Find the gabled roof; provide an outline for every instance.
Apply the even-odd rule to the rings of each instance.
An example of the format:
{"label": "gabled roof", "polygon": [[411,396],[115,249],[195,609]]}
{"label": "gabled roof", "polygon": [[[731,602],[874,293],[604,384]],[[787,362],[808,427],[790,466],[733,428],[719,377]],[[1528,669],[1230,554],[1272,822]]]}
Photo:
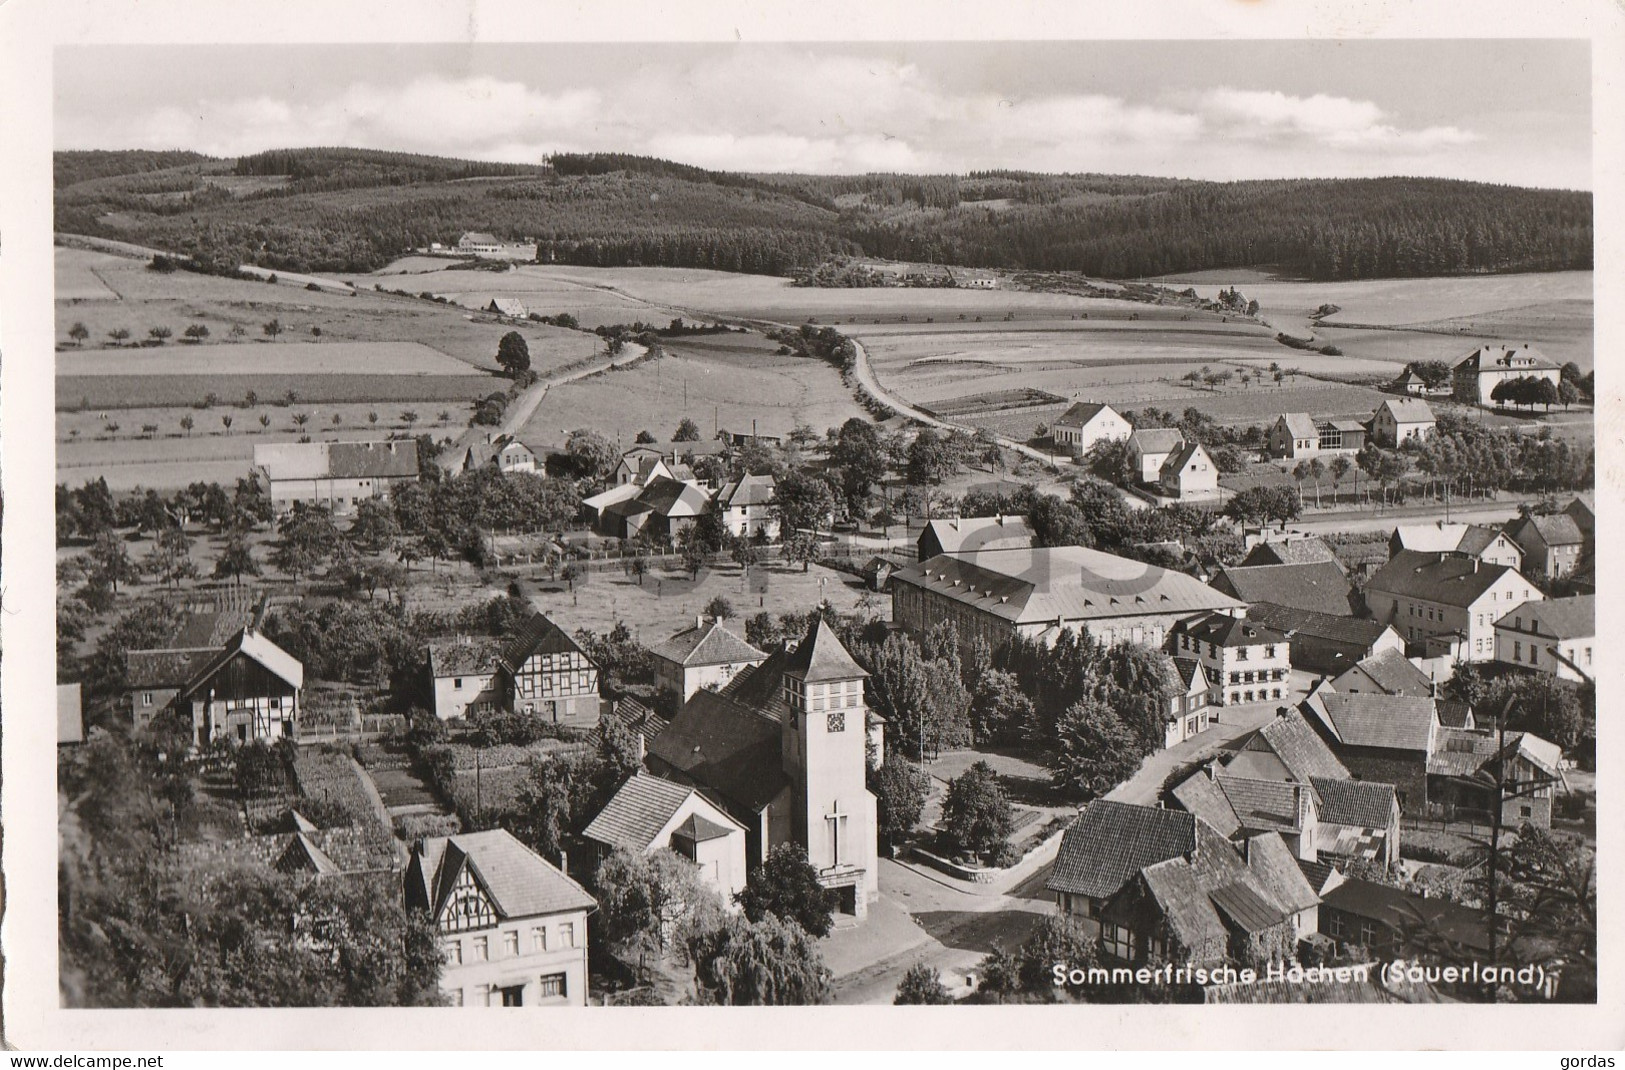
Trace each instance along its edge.
{"label": "gabled roof", "polygon": [[1307,715],[1314,718],[1343,746],[1417,751],[1425,754],[1431,750],[1437,722],[1433,699],[1370,693],[1342,694],[1325,688],[1312,692],[1299,706]]}
{"label": "gabled roof", "polygon": [[1322,822],[1380,829],[1388,827],[1397,804],[1397,797],[1394,785],[1375,782],[1323,777],[1314,777],[1311,782],[1319,799],[1319,817]]}
{"label": "gabled roof", "polygon": [[1184,436],[1178,428],[1144,428],[1133,431],[1127,441],[1128,447],[1144,455],[1165,454],[1172,453],[1184,444]]}
{"label": "gabled roof", "polygon": [[738,831],[743,831],[736,821],[732,829],[718,824],[699,814],[693,813],[673,831],[672,838],[682,839],[692,843],[700,843],[723,838]]}
{"label": "gabled roof", "polygon": [[654,656],[688,667],[704,666],[765,661],[768,655],[729,630],[720,619],[701,622],[652,647],[651,652]]}
{"label": "gabled roof", "polygon": [[686,517],[697,516],[707,511],[710,505],[709,495],[698,486],[662,476],[656,476],[642,488],[638,496],[638,502],[665,517]]}
{"label": "gabled roof", "polygon": [[496,671],[502,646],[499,641],[484,637],[460,637],[430,644],[428,658],[431,676],[436,678],[455,677]]}
{"label": "gabled roof", "polygon": [[1318,438],[1318,431],[1314,420],[1308,413],[1300,412],[1282,414],[1278,417],[1277,424],[1284,423],[1287,432],[1294,438],[1301,438],[1314,439]]}
{"label": "gabled roof", "polygon": [[1547,546],[1581,545],[1584,541],[1584,535],[1574,517],[1565,512],[1547,515],[1532,515],[1521,518],[1509,524],[1507,531],[1510,538],[1526,549],[1523,541],[1531,527]]}
{"label": "gabled roof", "polygon": [[693,786],[680,784],[638,771],[626,780],[581,833],[585,838],[636,853],[667,845],[654,842],[659,833],[696,791]]}
{"label": "gabled roof", "polygon": [[1052,422],[1052,426],[1075,428],[1085,427],[1094,420],[1104,411],[1114,411],[1108,404],[1081,401],[1074,403],[1059,417]]}
{"label": "gabled roof", "polygon": [[1431,554],[1403,549],[1367,581],[1366,592],[1377,591],[1396,593],[1427,601],[1464,608],[1474,605],[1502,576],[1518,571],[1510,566],[1489,564],[1470,557]]}
{"label": "gabled roof", "polygon": [[1507,732],[1505,750],[1501,750],[1497,733],[1484,729],[1440,728],[1434,750],[1427,761],[1429,774],[1468,778],[1483,774],[1492,775],[1490,768],[1496,760],[1509,761],[1519,758],[1529,761],[1550,778],[1561,779],[1561,749],[1555,744],[1526,732]]}
{"label": "gabled roof", "polygon": [[988,517],[937,519],[928,522],[918,541],[923,546],[927,534],[934,538],[942,553],[976,552],[997,549],[1031,547],[1034,535],[1024,515]]}
{"label": "gabled roof", "polygon": [[1098,799],[1090,803],[1065,832],[1047,886],[1051,890],[1100,898],[1111,896],[1148,866],[1188,854],[1195,849],[1197,818],[1187,813]]}
{"label": "gabled roof", "polygon": [[1251,831],[1296,829],[1300,826],[1299,807],[1300,793],[1308,789],[1294,781],[1254,779],[1220,772],[1215,778],[1216,785],[1226,798],[1243,828]]}
{"label": "gabled roof", "polygon": [[1563,512],[1573,518],[1582,531],[1594,530],[1595,520],[1595,514],[1593,508],[1580,498],[1576,497],[1564,508]]}
{"label": "gabled roof", "polygon": [[524,317],[527,311],[523,303],[512,297],[494,297],[490,303],[501,314],[517,317]]}
{"label": "gabled roof", "polygon": [[602,718],[592,734],[592,742],[598,743],[605,725],[613,721],[639,735],[646,750],[656,736],[668,726],[669,722],[634,698],[624,697],[616,700],[612,713]]}
{"label": "gabled roof", "polygon": [[1479,949],[1487,949],[1489,941],[1487,914],[1442,898],[1428,898],[1396,888],[1357,878],[1349,878],[1323,895],[1323,904],[1349,914],[1382,922],[1400,932],[1434,932],[1452,942]]}
{"label": "gabled roof", "polygon": [[938,593],[959,603],[1020,624],[1098,619],[1151,614],[1189,614],[1206,610],[1243,608],[1241,603],[1210,588],[1192,576],[1077,545],[1063,547],[998,549],[956,556],[945,554],[897,570],[892,583],[905,583]]}
{"label": "gabled roof", "polygon": [[498,238],[491,234],[483,232],[466,232],[459,238],[459,244],[473,244],[488,245],[503,244]]}
{"label": "gabled roof", "polygon": [[296,690],[303,686],[303,664],[261,634],[243,629],[207,662],[203,665],[181,690],[179,698],[185,699],[205,685],[233,659],[240,655],[248,658]]}
{"label": "gabled roof", "polygon": [[1283,633],[1290,639],[1305,638],[1319,639],[1354,645],[1368,649],[1379,639],[1389,626],[1364,618],[1326,613],[1265,601],[1251,604],[1247,612],[1248,619]]}
{"label": "gabled roof", "polygon": [[1171,790],[1172,797],[1187,812],[1208,822],[1224,836],[1233,836],[1242,826],[1240,818],[1224,793],[1206,770],[1198,770]]}
{"label": "gabled roof", "polygon": [[1266,540],[1255,545],[1241,561],[1239,567],[1299,564],[1330,561],[1338,562],[1334,551],[1319,537]]}
{"label": "gabled roof", "polygon": [[1187,693],[1199,689],[1206,688],[1209,684],[1205,670],[1198,659],[1189,657],[1173,656],[1171,660]]}
{"label": "gabled roof", "polygon": [[1148,892],[1157,904],[1164,918],[1182,946],[1195,948],[1212,941],[1223,941],[1227,935],[1227,930],[1209,895],[1202,887],[1199,875],[1184,857],[1176,857],[1145,867],[1140,874]]}
{"label": "gabled roof", "polygon": [[1248,868],[1273,900],[1288,912],[1295,913],[1319,903],[1319,897],[1297,865],[1297,861],[1280,836],[1273,832],[1248,837],[1244,845],[1243,852]]}
{"label": "gabled roof", "polygon": [[545,614],[536,612],[505,642],[499,655],[499,661],[509,672],[517,672],[529,658],[537,654],[584,653],[576,641]]}
{"label": "gabled roof", "polygon": [[1237,775],[1248,775],[1247,751],[1260,750],[1274,755],[1291,778],[1303,783],[1311,782],[1314,777],[1349,778],[1350,774],[1299,711],[1289,709],[1255,731],[1238,739],[1225,763],[1225,768]]}
{"label": "gabled roof", "polygon": [[1287,642],[1287,636],[1255,621],[1219,612],[1214,612],[1192,620],[1179,622],[1174,628],[1177,633],[1188,634],[1200,642],[1225,647],[1238,647]]}
{"label": "gabled roof", "polygon": [[1252,933],[1260,932],[1285,920],[1286,912],[1279,906],[1260,895],[1251,887],[1239,881],[1218,887],[1209,893],[1209,897],[1222,916],[1231,924],[1245,932]]}
{"label": "gabled roof", "polygon": [[1334,680],[1332,686],[1336,691],[1346,693],[1355,688],[1391,695],[1404,695],[1421,698],[1431,697],[1433,693],[1433,681],[1398,650],[1386,650],[1361,660]]}
{"label": "gabled roof", "polygon": [[1205,449],[1200,443],[1193,440],[1183,445],[1169,456],[1162,465],[1158,476],[1164,479],[1181,474],[1198,454],[1211,460]]}
{"label": "gabled roof", "polygon": [[355,442],[269,443],[254,445],[254,463],[272,480],[327,478],[394,478],[415,477],[418,473],[418,442],[414,439]]}
{"label": "gabled roof", "polygon": [[1390,545],[1397,550],[1410,550],[1432,553],[1459,553],[1478,556],[1490,547],[1503,532],[1498,528],[1482,525],[1438,522],[1433,523],[1397,525],[1390,539]]}
{"label": "gabled roof", "polygon": [[1334,874],[1340,881],[1341,873],[1328,863],[1297,858],[1296,862],[1299,869],[1312,889],[1319,896],[1323,896],[1330,886],[1334,886]]}
{"label": "gabled roof", "polygon": [[520,918],[596,909],[596,900],[579,884],[542,858],[506,830],[500,829],[424,839],[416,860],[430,894],[427,898],[433,916],[438,920],[461,872],[468,867],[501,919]]}
{"label": "gabled roof", "polygon": [[274,866],[279,872],[290,874],[308,872],[320,876],[326,876],[341,872],[340,868],[303,830],[293,834]]}
{"label": "gabled roof", "polygon": [[1415,397],[1385,399],[1378,407],[1378,412],[1386,411],[1396,424],[1419,423],[1435,423],[1435,415],[1426,401]]}
{"label": "gabled roof", "polygon": [[[712,790],[726,804],[732,815],[747,825],[791,783],[782,768],[781,725],[776,718],[757,711],[726,694],[702,689],[691,696],[669,725],[649,746],[649,757],[695,785]],[[754,667],[735,677],[759,674],[763,667]]]}
{"label": "gabled roof", "polygon": [[194,678],[200,670],[220,652],[218,646],[190,649],[131,650],[126,653],[126,677],[128,688],[135,689],[180,688]]}
{"label": "gabled roof", "polygon": [[740,507],[769,504],[774,498],[776,483],[772,475],[747,475],[724,485],[718,496],[718,502],[725,507]]}
{"label": "gabled roof", "polygon": [[1213,578],[1212,586],[1248,603],[1266,602],[1333,615],[1351,615],[1351,584],[1341,565],[1334,561],[1317,561],[1305,563],[1222,568]]}
{"label": "gabled roof", "polygon": [[819,615],[815,619],[806,636],[788,653],[783,670],[784,674],[811,683],[868,678],[869,674],[856,663],[823,616]]}

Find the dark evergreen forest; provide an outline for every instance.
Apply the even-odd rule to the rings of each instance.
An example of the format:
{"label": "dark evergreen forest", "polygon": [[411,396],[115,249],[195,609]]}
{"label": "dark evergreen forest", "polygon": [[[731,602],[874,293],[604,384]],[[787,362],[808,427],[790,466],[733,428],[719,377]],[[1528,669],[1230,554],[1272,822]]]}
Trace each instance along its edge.
{"label": "dark evergreen forest", "polygon": [[432,240],[451,244],[468,229],[537,240],[540,260],[589,265],[698,267],[778,275],[836,256],[862,255],[972,267],[1065,271],[1115,279],[1254,265],[1313,280],[1586,269],[1592,266],[1592,206],[1589,192],[1541,190],[1437,179],[1280,180],[1222,183],[1128,176],[980,172],[962,176],[886,174],[840,176],[722,173],[657,159],[619,154],[559,155],[536,165],[495,164],[418,155],[345,149],[293,149],[222,161],[185,153],[64,152],[56,154],[57,229],[155,245],[187,254],[213,270],[250,262],[281,270],[367,271]]}

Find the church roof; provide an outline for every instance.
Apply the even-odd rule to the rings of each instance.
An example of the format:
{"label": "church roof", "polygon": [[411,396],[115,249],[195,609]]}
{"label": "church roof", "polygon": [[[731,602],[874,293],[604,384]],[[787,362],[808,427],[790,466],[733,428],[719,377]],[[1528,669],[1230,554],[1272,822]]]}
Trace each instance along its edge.
{"label": "church roof", "polygon": [[[729,694],[702,689],[692,695],[666,729],[649,745],[649,758],[666,766],[680,777],[716,793],[742,821],[758,813],[790,784],[781,762],[781,723],[770,713],[760,712]],[[735,683],[743,676],[756,677],[767,666],[758,666],[736,676]]]}
{"label": "church roof", "polygon": [[869,674],[856,663],[824,618],[818,615],[804,639],[788,654],[783,671],[787,675],[800,678],[807,683],[815,683],[866,678]]}

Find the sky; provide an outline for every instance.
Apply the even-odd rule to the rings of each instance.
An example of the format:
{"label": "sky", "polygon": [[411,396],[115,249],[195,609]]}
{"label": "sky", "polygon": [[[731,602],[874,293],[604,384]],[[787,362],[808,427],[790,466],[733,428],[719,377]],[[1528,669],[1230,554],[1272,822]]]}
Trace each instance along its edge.
{"label": "sky", "polygon": [[608,44],[72,46],[55,54],[55,145],[60,149],[190,149],[218,157],[313,144],[373,148],[534,163],[552,152],[612,151],[656,156],[714,169],[751,171],[959,173],[990,169],[1141,174],[1214,180],[1412,175],[1579,189],[1591,188],[1590,53],[1585,41],[1480,40],[991,42],[871,44]]}

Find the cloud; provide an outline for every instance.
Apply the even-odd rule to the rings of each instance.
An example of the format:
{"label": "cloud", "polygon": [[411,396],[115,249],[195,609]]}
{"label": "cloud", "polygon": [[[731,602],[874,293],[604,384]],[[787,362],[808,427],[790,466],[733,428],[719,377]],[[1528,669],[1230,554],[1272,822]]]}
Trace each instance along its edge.
{"label": "cloud", "polygon": [[547,90],[519,75],[422,76],[326,83],[328,90],[265,89],[233,95],[213,85],[200,86],[194,100],[106,105],[129,114],[61,115],[60,136],[71,147],[185,147],[226,157],[270,148],[320,144],[392,149],[528,162],[555,151],[618,151],[657,155],[716,169],[850,173],[873,170],[950,171],[997,168],[1079,171],[1124,171],[1222,179],[1298,175],[1470,172],[1461,153],[1484,139],[1475,131],[1448,125],[1409,127],[1371,100],[1322,94],[1306,96],[1225,86],[1140,100],[1109,92],[1002,95],[981,76],[951,85],[908,63],[787,45],[635,58]]}

